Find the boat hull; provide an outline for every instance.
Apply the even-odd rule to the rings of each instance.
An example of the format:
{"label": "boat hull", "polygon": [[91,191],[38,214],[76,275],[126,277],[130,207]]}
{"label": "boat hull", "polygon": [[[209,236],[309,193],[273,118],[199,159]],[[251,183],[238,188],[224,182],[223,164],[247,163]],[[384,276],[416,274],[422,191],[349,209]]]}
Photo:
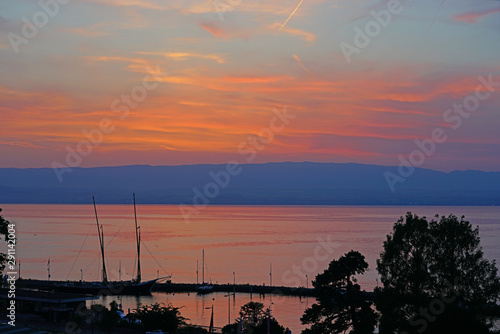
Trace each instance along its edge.
{"label": "boat hull", "polygon": [[197,292],[199,295],[208,294],[213,292],[213,286],[207,285],[204,285],[197,287]]}
{"label": "boat hull", "polygon": [[63,292],[83,294],[100,295],[151,295],[151,291],[153,287],[157,280],[148,281],[139,283],[124,282],[122,283],[118,282],[105,285],[84,284],[80,285],[71,285],[67,284],[52,287],[54,291]]}

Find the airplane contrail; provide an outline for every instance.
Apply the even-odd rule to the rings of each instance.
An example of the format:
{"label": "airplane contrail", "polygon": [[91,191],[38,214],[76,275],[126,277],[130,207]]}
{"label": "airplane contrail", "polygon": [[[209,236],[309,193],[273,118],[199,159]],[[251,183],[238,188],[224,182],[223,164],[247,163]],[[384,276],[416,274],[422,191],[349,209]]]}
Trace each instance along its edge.
{"label": "airplane contrail", "polygon": [[443,5],[446,0],[442,0],[442,2],[441,2],[435,15],[432,22],[428,28],[428,32],[431,29],[436,20],[437,16],[438,16]]}
{"label": "airplane contrail", "polygon": [[279,33],[290,19],[298,9],[302,3],[304,1],[302,0],[301,0],[299,4],[298,4],[294,10],[287,19],[281,26],[277,32],[276,32],[275,36]]}

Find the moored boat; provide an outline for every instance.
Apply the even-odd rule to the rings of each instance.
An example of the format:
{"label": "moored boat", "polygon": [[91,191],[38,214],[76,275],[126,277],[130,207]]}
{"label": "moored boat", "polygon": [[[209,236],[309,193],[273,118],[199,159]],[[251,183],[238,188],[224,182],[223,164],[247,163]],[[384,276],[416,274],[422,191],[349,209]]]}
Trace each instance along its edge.
{"label": "moored boat", "polygon": [[101,295],[150,295],[153,287],[159,279],[154,279],[152,280],[138,283],[130,281],[126,282],[108,282],[108,284],[104,285],[100,282],[69,283],[60,285],[54,285],[52,289],[59,292],[64,292],[84,294]]}
{"label": "moored boat", "polygon": [[202,285],[198,286],[197,289],[198,294],[202,295],[203,294],[208,294],[212,292],[213,292],[213,285],[210,285],[204,281],[205,260],[205,257],[204,248],[202,251]]}
{"label": "moored boat", "polygon": [[170,276],[155,279],[142,282],[141,279],[140,252],[141,236],[140,229],[137,225],[137,219],[135,199],[135,194],[133,195],[134,205],[135,228],[136,236],[137,264],[137,270],[136,279],[129,281],[121,281],[109,282],[107,275],[105,258],[103,226],[99,224],[96,206],[94,196],[93,199],[94,209],[98,233],[102,260],[102,282],[84,282],[57,284],[50,286],[50,289],[54,291],[97,295],[95,294],[108,295],[150,295],[153,287],[157,281],[170,278]]}

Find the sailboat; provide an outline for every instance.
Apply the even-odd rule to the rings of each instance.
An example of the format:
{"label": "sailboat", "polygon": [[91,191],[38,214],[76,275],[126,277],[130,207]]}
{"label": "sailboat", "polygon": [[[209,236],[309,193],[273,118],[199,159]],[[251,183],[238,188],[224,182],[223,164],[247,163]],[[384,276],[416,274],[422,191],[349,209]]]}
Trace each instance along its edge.
{"label": "sailboat", "polygon": [[123,295],[150,295],[153,287],[157,281],[170,278],[170,276],[164,277],[142,282],[141,277],[140,254],[140,248],[141,238],[140,227],[137,226],[137,219],[135,197],[133,193],[136,240],[137,260],[137,274],[135,279],[128,281],[109,282],[108,280],[105,261],[105,256],[104,239],[103,226],[99,224],[96,206],[94,196],[93,198],[93,202],[99,239],[102,262],[102,282],[87,282],[69,283],[53,287],[55,291],[66,292],[88,294],[100,294]]}
{"label": "sailboat", "polygon": [[213,292],[213,286],[208,284],[209,283],[205,283],[204,279],[205,263],[205,257],[204,248],[202,251],[202,285],[198,286],[197,289],[198,294],[207,294]]}

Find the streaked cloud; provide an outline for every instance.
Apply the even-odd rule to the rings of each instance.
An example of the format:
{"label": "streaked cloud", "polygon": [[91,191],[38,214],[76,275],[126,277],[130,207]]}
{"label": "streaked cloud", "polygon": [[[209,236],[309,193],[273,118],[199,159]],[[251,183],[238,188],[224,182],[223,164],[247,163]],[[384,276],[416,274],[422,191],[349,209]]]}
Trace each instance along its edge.
{"label": "streaked cloud", "polygon": [[299,65],[303,70],[309,73],[311,73],[311,72],[308,68],[307,69],[304,65],[301,59],[298,55],[294,54],[292,56],[294,59]]}
{"label": "streaked cloud", "polygon": [[[12,51],[6,33],[22,31],[22,15],[29,17],[38,7],[33,1],[22,6],[18,0],[4,0],[0,25],[0,75],[0,142],[1,166],[50,166],[51,161],[63,159],[66,145],[74,145],[85,138],[81,131],[95,129],[103,118],[110,118],[116,127],[84,162],[86,166],[144,163],[155,164],[223,163],[235,157],[239,143],[268,125],[273,109],[285,106],[298,116],[259,156],[258,161],[343,161],[391,164],[400,152],[408,152],[414,138],[424,138],[437,126],[450,126],[443,121],[443,112],[476,90],[478,74],[499,73],[496,21],[490,20],[498,10],[491,8],[493,2],[472,7],[470,1],[460,0],[441,7],[439,14],[440,24],[433,26],[432,35],[425,32],[439,3],[414,3],[411,10],[392,19],[391,26],[372,39],[353,64],[347,64],[338,46],[343,41],[353,44],[357,27],[364,28],[372,12],[386,9],[388,1],[312,0],[307,2],[286,0],[242,1],[220,21],[211,0],[81,0],[69,5],[16,55]],[[471,168],[486,168],[494,161],[499,167],[498,110],[500,96],[496,94],[481,103],[481,107],[449,141],[451,151],[434,159],[449,159],[449,166],[462,166],[457,162],[470,160]],[[110,106],[117,99],[131,94],[131,90],[143,81],[148,67],[155,68],[159,64],[167,73],[158,78],[161,84],[124,119],[120,119]],[[465,148],[473,159],[464,159],[460,148]],[[463,26],[456,21],[476,24]]]}
{"label": "streaked cloud", "polygon": [[108,6],[125,7],[136,7],[149,9],[154,10],[161,10],[168,9],[168,7],[164,5],[157,1],[139,0],[85,0],[83,1],[91,2]]}
{"label": "streaked cloud", "polygon": [[44,149],[44,147],[37,145],[33,143],[22,141],[8,141],[0,140],[0,145],[5,145],[17,147],[27,148]]}
{"label": "streaked cloud", "polygon": [[188,52],[138,52],[138,54],[151,55],[157,55],[162,56],[170,60],[177,61],[183,61],[188,60],[194,58],[211,60],[216,62],[220,64],[224,64],[226,62],[225,58],[221,55],[213,54],[200,54]]}
{"label": "streaked cloud", "polygon": [[[309,43],[310,46],[315,41],[317,37],[315,34],[307,32],[303,30],[294,28],[286,27],[279,30],[283,33],[285,33],[301,37],[301,38]],[[274,30],[278,25],[279,24],[275,24],[270,27]]]}
{"label": "streaked cloud", "polygon": [[107,62],[113,62],[124,63],[128,64],[124,67],[129,71],[141,73],[147,73],[146,69],[148,66],[152,66],[152,62],[147,61],[146,59],[140,58],[125,57],[105,56],[99,56],[97,57],[89,57],[87,58],[94,61]]}
{"label": "streaked cloud", "polygon": [[212,23],[201,23],[200,26],[204,29],[209,32],[216,37],[221,38],[226,38],[228,37],[228,33],[223,29],[216,25]]}
{"label": "streaked cloud", "polygon": [[109,24],[105,23],[99,23],[92,26],[83,28],[83,27],[66,28],[62,28],[61,30],[69,33],[87,38],[101,37],[110,35],[110,33],[105,31],[105,28],[109,28]]}
{"label": "streaked cloud", "polygon": [[473,24],[488,16],[495,14],[500,13],[500,6],[499,8],[487,9],[487,10],[472,12],[466,12],[459,14],[454,15],[453,18],[455,21],[459,21],[468,23]]}

